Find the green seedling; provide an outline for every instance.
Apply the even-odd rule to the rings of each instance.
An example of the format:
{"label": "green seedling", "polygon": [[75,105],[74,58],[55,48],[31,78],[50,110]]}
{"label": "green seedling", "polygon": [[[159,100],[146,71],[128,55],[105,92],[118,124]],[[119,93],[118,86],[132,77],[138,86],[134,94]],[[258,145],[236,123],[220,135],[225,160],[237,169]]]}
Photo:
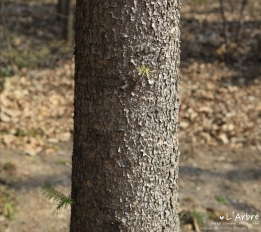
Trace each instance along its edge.
{"label": "green seedling", "polygon": [[208,216],[208,215],[201,212],[199,212],[195,210],[194,211],[193,209],[192,214],[198,223],[200,225],[204,225],[202,224],[206,223]]}
{"label": "green seedling", "polygon": [[31,156],[27,158],[31,161],[34,161],[35,159],[35,157],[33,156]]}
{"label": "green seedling", "polygon": [[53,148],[55,151],[59,151],[61,148],[61,147],[57,145],[58,146],[53,146]]}
{"label": "green seedling", "polygon": [[49,186],[51,185],[46,184],[42,189],[42,193],[47,199],[51,200],[51,199],[57,202],[57,205],[54,211],[54,213],[58,213],[60,209],[65,208],[70,205],[74,205],[75,203],[75,201],[71,198],[70,194],[69,196],[66,196],[62,193],[53,187]]}
{"label": "green seedling", "polygon": [[9,220],[13,220],[14,216],[14,215],[17,211],[17,209],[15,205],[18,203],[16,198],[12,191],[7,189],[6,186],[0,185],[0,214],[1,214]]}
{"label": "green seedling", "polygon": [[219,195],[220,196],[216,196],[216,199],[220,204],[229,205],[229,202],[225,196]]}
{"label": "green seedling", "polygon": [[4,207],[4,211],[10,221],[13,220],[14,215],[15,211],[15,207],[10,203],[5,203]]}
{"label": "green seedling", "polygon": [[31,129],[27,131],[23,131],[21,130],[17,131],[15,135],[18,137],[30,136],[34,137],[38,135],[41,137],[45,134],[44,133],[42,129],[38,128],[35,128]]}
{"label": "green seedling", "polygon": [[64,165],[66,165],[66,160],[62,159],[60,161],[59,159],[59,164]]}
{"label": "green seedling", "polygon": [[151,69],[150,68],[143,65],[139,67],[138,66],[137,70],[142,77],[145,76],[148,78],[151,73]]}

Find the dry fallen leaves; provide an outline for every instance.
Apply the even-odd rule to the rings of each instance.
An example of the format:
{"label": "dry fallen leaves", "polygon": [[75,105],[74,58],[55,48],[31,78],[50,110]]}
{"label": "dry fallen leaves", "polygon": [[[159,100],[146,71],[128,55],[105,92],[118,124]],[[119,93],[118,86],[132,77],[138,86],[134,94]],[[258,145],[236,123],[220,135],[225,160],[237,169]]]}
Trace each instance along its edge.
{"label": "dry fallen leaves", "polygon": [[71,133],[73,126],[73,119],[70,117],[73,113],[73,94],[74,82],[67,68],[60,67],[55,70],[39,70],[35,71],[36,76],[35,78],[33,70],[29,76],[14,76],[6,79],[5,88],[1,95],[0,101],[1,107],[1,112],[0,116],[1,124],[2,142],[5,146],[22,150],[27,154],[34,157],[46,147],[51,146],[51,142],[66,142],[70,140]]}
{"label": "dry fallen leaves", "polygon": [[[180,122],[180,134],[181,140],[188,141],[194,143],[206,143],[215,147],[218,143],[229,144],[235,148],[241,147],[245,142],[260,142],[261,138],[261,105],[260,82],[254,85],[242,87],[228,85],[224,85],[220,79],[231,76],[233,73],[215,64],[203,64],[195,61],[188,66],[182,68]],[[1,122],[2,143],[6,146],[23,150],[27,155],[34,156],[44,150],[51,152],[55,143],[60,142],[66,142],[70,140],[73,123],[72,115],[73,113],[73,92],[74,82],[67,68],[61,67],[54,70],[45,70],[41,71],[37,70],[37,74],[35,78],[32,70],[29,76],[14,76],[7,79],[4,91],[2,92],[0,101],[2,107],[0,116]],[[203,75],[208,72],[210,75]]]}
{"label": "dry fallen leaves", "polygon": [[[251,143],[258,144],[261,140],[261,98],[260,83],[258,79],[252,85],[246,86],[233,86],[232,83],[224,83],[224,81],[234,75],[234,72],[229,70],[229,68],[222,68],[219,64],[206,64],[203,71],[200,62],[195,62],[181,69],[182,73],[181,92],[180,125],[181,129],[180,134],[181,139],[187,140],[198,143],[206,143],[210,145],[216,145],[220,143],[229,144],[234,148],[239,148],[245,143]],[[210,73],[211,75],[204,75],[204,73]]]}

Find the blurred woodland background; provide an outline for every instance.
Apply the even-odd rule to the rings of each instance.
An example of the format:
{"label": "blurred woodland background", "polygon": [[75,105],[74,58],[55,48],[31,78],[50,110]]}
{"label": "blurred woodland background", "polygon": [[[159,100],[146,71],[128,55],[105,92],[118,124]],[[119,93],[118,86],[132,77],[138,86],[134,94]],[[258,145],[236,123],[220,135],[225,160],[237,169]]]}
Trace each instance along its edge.
{"label": "blurred woodland background", "polygon": [[[183,0],[181,12],[181,64],[180,147],[181,151],[179,183],[181,231],[202,231],[204,227],[215,227],[213,223],[219,221],[221,216],[235,212],[261,215],[261,37],[261,5],[259,1],[253,0]],[[51,215],[54,205],[40,194],[41,187],[47,181],[66,194],[70,194],[71,155],[72,151],[74,68],[73,43],[75,4],[74,0],[1,0],[0,27],[0,90],[1,94],[0,101],[1,106],[0,117],[1,144],[0,175],[0,232],[29,232],[57,232],[68,231],[70,210],[63,210],[57,215]],[[241,226],[248,229],[261,228],[261,223],[254,225],[246,221]]]}

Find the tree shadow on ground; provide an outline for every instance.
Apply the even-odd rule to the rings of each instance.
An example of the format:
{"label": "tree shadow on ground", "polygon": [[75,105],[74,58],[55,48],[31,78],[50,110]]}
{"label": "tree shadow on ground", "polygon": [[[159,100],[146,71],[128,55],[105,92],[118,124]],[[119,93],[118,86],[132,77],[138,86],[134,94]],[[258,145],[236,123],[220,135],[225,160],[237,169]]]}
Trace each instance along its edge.
{"label": "tree shadow on ground", "polygon": [[190,175],[192,174],[196,176],[203,175],[214,178],[217,177],[222,177],[226,179],[234,181],[236,180],[249,181],[253,180],[257,180],[261,179],[261,169],[241,169],[230,171],[224,172],[218,171],[214,171],[206,169],[196,167],[188,166],[180,166],[179,173],[182,176],[186,175]]}
{"label": "tree shadow on ground", "polygon": [[[243,87],[256,84],[261,82],[261,52],[260,54],[261,46],[261,33],[257,33],[253,37],[253,31],[258,30],[261,25],[261,21],[249,21],[244,23],[244,28],[240,45],[237,52],[231,53],[226,53],[224,47],[223,22],[204,22],[191,18],[182,18],[181,20],[181,67],[187,67],[195,62],[202,63],[214,63],[218,65],[224,63],[228,69],[235,73],[231,78],[222,80],[224,84],[228,83],[234,86]],[[237,24],[236,21],[228,22],[228,27],[232,29]],[[251,31],[248,31],[250,27]]]}
{"label": "tree shadow on ground", "polygon": [[[184,177],[193,177],[193,183],[197,183],[197,186],[201,186],[202,189],[207,188],[213,188],[211,192],[214,193],[214,192],[218,193],[213,189],[217,188],[220,193],[225,196],[228,201],[229,205],[233,206],[235,209],[245,211],[248,213],[254,214],[261,213],[259,209],[254,205],[248,202],[236,200],[237,196],[233,194],[238,191],[239,187],[241,190],[241,185],[232,185],[232,183],[241,183],[241,181],[248,181],[250,182],[255,180],[257,181],[261,180],[261,169],[240,169],[229,171],[214,171],[212,170],[189,166],[181,166],[179,172],[179,179],[187,179]],[[242,195],[244,192],[242,189]]]}
{"label": "tree shadow on ground", "polygon": [[259,83],[261,83],[261,60],[260,62],[256,61],[252,61],[254,62],[245,63],[243,67],[242,65],[243,72],[239,72],[229,78],[223,80],[223,83],[226,85],[230,85],[240,87],[255,85]]}
{"label": "tree shadow on ground", "polygon": [[[236,170],[225,172],[221,172],[204,169],[196,167],[186,166],[181,166],[179,172],[179,178],[184,179],[184,176],[192,176],[200,180],[199,176],[206,176],[211,179],[207,182],[213,182],[218,177],[229,180],[233,182],[238,181],[242,181],[261,180],[261,169],[257,170],[252,170],[246,169],[240,170]],[[68,171],[56,175],[43,175],[32,178],[24,181],[25,182],[14,181],[7,183],[3,183],[3,180],[0,180],[1,184],[3,184],[12,189],[18,192],[21,191],[29,191],[36,188],[42,188],[46,183],[54,187],[57,186],[71,186],[71,173]],[[229,204],[238,210],[247,211],[247,213],[255,214],[260,211],[253,205],[249,203],[235,201],[235,199],[231,197],[227,197]],[[226,189],[231,189],[231,186],[227,186],[227,183],[223,182],[222,186],[218,186],[221,192],[226,192]],[[204,180],[202,183],[199,181],[204,186]]]}
{"label": "tree shadow on ground", "polygon": [[65,172],[58,175],[44,175],[29,179],[22,182],[21,181],[11,180],[13,181],[3,179],[3,178],[0,179],[0,183],[5,185],[17,191],[20,191],[26,189],[26,190],[30,190],[38,187],[42,187],[46,184],[48,184],[52,186],[62,185],[67,186],[71,185],[71,174],[68,170],[68,172]]}

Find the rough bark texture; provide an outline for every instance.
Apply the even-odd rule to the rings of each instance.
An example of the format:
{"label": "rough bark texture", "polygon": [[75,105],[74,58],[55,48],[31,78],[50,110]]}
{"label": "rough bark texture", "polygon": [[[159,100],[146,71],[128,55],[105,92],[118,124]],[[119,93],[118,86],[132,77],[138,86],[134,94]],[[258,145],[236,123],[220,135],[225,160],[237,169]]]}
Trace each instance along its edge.
{"label": "rough bark texture", "polygon": [[[150,232],[157,231],[174,232],[179,231],[178,208],[178,159],[179,155],[178,140],[179,81],[180,43],[179,20],[180,0],[77,0],[76,23],[76,41],[75,60],[76,64],[75,85],[74,139],[72,177],[72,197],[77,203],[72,209],[70,232],[124,231],[143,231]],[[136,68],[142,65],[149,67],[152,71],[148,77],[139,75]]]}

